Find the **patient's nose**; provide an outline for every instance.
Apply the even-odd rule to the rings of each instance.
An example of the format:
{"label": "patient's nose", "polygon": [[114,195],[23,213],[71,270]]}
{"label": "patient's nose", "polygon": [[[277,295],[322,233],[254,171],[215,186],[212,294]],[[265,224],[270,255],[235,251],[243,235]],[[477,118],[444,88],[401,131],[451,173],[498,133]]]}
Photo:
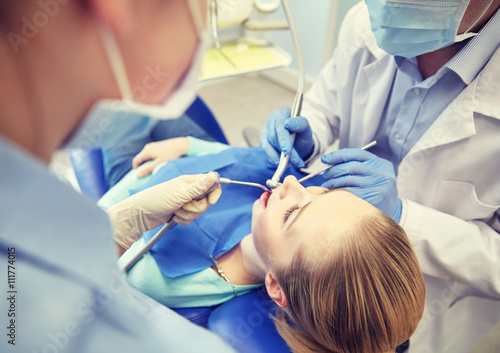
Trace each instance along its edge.
{"label": "patient's nose", "polygon": [[295,176],[289,175],[291,176],[288,176],[284,179],[283,186],[280,191],[280,198],[283,198],[282,199],[287,196],[299,196],[305,192],[306,192],[306,190],[297,180]]}

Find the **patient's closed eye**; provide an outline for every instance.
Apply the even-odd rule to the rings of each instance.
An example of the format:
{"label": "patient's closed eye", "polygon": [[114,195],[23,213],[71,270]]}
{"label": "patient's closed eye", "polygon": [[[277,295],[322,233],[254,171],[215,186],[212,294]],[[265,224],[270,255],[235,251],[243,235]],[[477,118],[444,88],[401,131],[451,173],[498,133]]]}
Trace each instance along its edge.
{"label": "patient's closed eye", "polygon": [[283,215],[283,225],[285,224],[293,212],[300,208],[298,204],[297,204],[293,206],[292,206],[286,210],[284,214]]}

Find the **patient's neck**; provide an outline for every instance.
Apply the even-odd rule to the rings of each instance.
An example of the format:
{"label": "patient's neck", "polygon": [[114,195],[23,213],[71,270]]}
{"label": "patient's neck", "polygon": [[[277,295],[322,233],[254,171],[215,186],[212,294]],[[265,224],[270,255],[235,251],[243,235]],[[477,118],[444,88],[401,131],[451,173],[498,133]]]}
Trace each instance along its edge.
{"label": "patient's neck", "polygon": [[[232,284],[239,285],[243,285],[260,284],[264,283],[265,276],[267,272],[267,268],[260,258],[254,246],[252,235],[249,234],[237,245],[232,249],[218,258],[217,261]],[[218,271],[214,265],[210,267],[216,272]],[[223,277],[219,274],[222,279]]]}
{"label": "patient's neck", "polygon": [[259,283],[263,283],[268,269],[262,259],[259,255],[255,247],[252,234],[248,234],[240,243],[243,260],[243,267],[249,274],[256,279],[258,279]]}

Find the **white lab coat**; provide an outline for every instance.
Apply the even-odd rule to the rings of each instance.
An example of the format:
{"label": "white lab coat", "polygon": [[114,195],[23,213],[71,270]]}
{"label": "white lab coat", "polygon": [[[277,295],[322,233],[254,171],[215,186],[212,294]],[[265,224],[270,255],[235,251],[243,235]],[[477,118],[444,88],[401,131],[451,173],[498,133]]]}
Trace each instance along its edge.
{"label": "white lab coat", "polygon": [[[2,293],[0,308],[3,333],[0,342],[0,352],[38,353],[45,352],[97,353],[176,352],[233,352],[226,344],[209,332],[193,324],[129,286],[118,269],[116,252],[107,215],[92,202],[55,178],[44,166],[0,136],[0,267],[0,286]],[[7,327],[13,324],[9,321],[14,319],[13,328],[14,336],[6,336]],[[8,248],[15,248],[15,257],[8,263]],[[12,273],[10,287],[7,276],[8,264]]]}
{"label": "white lab coat", "polygon": [[[424,317],[410,344],[410,353],[455,353],[466,352],[485,335],[492,326],[500,320],[500,73],[500,48],[493,56],[478,76],[442,113],[402,161],[398,170],[397,185],[403,208],[401,223],[410,237],[425,276],[427,293]],[[346,17],[340,32],[338,46],[333,58],[326,66],[314,86],[306,95],[302,113],[309,121],[314,133],[316,156],[321,155],[335,139],[340,138],[340,147],[361,147],[374,139],[396,70],[395,59],[378,48],[370,28],[366,5],[362,3],[355,6]]]}

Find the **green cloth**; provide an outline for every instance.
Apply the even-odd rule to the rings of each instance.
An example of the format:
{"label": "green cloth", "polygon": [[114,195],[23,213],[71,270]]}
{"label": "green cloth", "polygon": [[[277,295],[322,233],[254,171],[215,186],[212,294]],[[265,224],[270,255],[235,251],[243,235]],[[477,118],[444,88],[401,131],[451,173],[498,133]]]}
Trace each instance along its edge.
{"label": "green cloth", "polygon": [[198,156],[208,154],[213,154],[218,153],[229,148],[231,146],[217,142],[213,142],[202,140],[192,137],[188,137],[190,144],[189,150],[187,156]]}
{"label": "green cloth", "polygon": [[[172,308],[195,307],[212,306],[221,304],[235,297],[233,287],[219,276],[211,267],[198,272],[174,278],[167,277],[160,270],[151,254],[148,251],[131,269],[127,274],[127,280],[133,287],[166,306]],[[128,261],[139,249],[145,245],[143,238],[132,245],[130,249],[125,252],[119,260],[119,264]],[[238,296],[245,294],[259,287],[261,285],[236,285],[237,293]]]}

